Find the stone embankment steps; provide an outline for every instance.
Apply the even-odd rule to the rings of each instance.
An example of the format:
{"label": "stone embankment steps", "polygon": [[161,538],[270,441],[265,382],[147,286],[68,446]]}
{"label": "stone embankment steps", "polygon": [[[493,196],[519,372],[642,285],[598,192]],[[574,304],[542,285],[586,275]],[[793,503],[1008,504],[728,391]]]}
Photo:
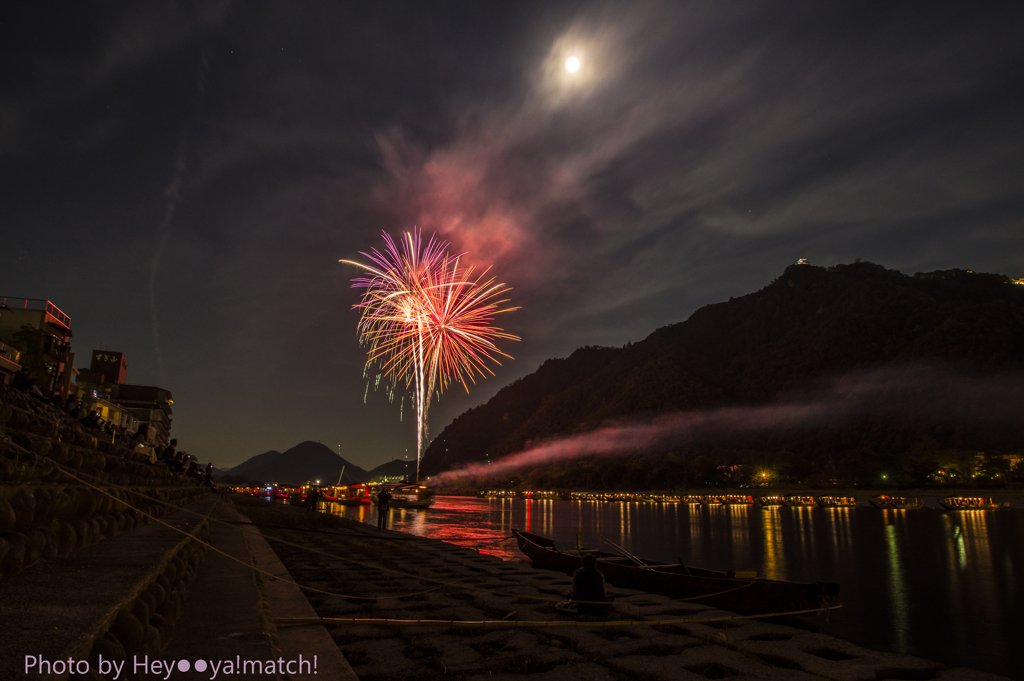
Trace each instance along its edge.
{"label": "stone embankment steps", "polygon": [[96,657],[102,653],[105,659],[125,660],[135,654],[158,655],[175,633],[175,623],[181,615],[191,583],[204,556],[206,539],[211,528],[207,517],[221,500],[210,494],[187,508],[167,514],[160,523],[149,524],[64,556],[51,559],[0,580],[0,640],[5,641],[0,659],[0,679],[22,678],[25,673],[25,655],[35,655],[47,660],[90,659],[94,670]]}
{"label": "stone embankment steps", "polygon": [[[125,658],[137,652],[158,654],[173,635],[191,583],[202,560],[210,527],[207,516],[222,500],[196,481],[149,463],[146,458],[88,431],[57,409],[0,384],[0,641],[0,678],[23,678],[26,654],[49,659]],[[155,517],[172,526],[152,522]]]}

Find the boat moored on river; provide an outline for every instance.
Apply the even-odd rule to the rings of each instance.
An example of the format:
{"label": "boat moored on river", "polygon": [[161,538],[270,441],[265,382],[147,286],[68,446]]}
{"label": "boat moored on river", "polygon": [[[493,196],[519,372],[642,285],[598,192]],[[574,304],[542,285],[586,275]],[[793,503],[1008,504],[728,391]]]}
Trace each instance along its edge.
{"label": "boat moored on river", "polygon": [[788,507],[812,507],[817,505],[814,498],[810,496],[793,495],[789,495],[782,498],[782,504]]}
{"label": "boat moored on river", "polygon": [[856,497],[850,496],[821,496],[815,497],[815,501],[819,507],[826,508],[830,508],[853,507],[857,506],[857,501]]}
{"label": "boat moored on river", "polygon": [[376,495],[385,488],[392,496],[390,506],[394,508],[416,508],[425,509],[430,507],[434,502],[434,490],[426,486],[413,483],[386,483],[369,485],[369,494],[376,503]]}
{"label": "boat moored on river", "polygon": [[364,483],[356,483],[356,484],[345,486],[334,486],[334,502],[345,506],[357,506],[368,505],[372,503],[370,496],[370,489],[368,485]]}
{"label": "boat moored on river", "polygon": [[621,588],[634,589],[743,614],[764,614],[802,611],[832,606],[839,591],[839,585],[832,582],[799,583],[759,578],[753,570],[724,572],[693,567],[681,563],[671,564],[576,547],[574,543],[561,544],[542,536],[519,530],[513,529],[520,551],[530,558],[534,567],[572,574],[581,566],[582,556],[589,553],[598,558],[598,569],[603,572],[608,583]]}
{"label": "boat moored on river", "polygon": [[725,495],[721,497],[723,504],[731,506],[747,506],[755,504],[755,498],[750,495]]}
{"label": "boat moored on river", "polygon": [[756,500],[757,505],[762,508],[776,508],[784,505],[783,497],[779,496],[758,496]]}
{"label": "boat moored on river", "polygon": [[882,494],[868,499],[869,503],[876,508],[886,510],[913,509],[918,509],[923,508],[923,503],[916,498],[912,499],[900,496],[894,496]]}
{"label": "boat moored on river", "polygon": [[1000,508],[1002,505],[994,502],[992,498],[966,497],[950,497],[938,500],[938,502],[944,509],[952,511],[969,510],[992,510]]}

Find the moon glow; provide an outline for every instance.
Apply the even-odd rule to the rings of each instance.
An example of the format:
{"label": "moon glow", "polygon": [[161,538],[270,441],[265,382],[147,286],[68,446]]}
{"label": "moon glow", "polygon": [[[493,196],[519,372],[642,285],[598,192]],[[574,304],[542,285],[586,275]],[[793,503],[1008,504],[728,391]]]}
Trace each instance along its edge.
{"label": "moon glow", "polygon": [[580,66],[580,62],[578,58],[574,57],[571,57],[566,60],[565,66],[566,70],[571,73],[575,73],[579,70]]}

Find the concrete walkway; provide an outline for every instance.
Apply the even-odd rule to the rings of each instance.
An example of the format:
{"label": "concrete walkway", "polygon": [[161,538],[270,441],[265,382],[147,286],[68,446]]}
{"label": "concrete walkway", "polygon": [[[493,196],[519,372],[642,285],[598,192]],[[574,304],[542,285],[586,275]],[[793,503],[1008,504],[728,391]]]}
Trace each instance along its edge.
{"label": "concrete walkway", "polygon": [[[216,518],[233,524],[213,523],[210,545],[237,559],[233,560],[214,551],[208,550],[171,644],[163,651],[162,658],[168,661],[188,660],[190,671],[175,673],[174,678],[183,681],[211,679],[215,670],[232,678],[358,680],[324,626],[293,628],[278,633],[270,622],[273,617],[308,617],[316,615],[302,591],[291,583],[290,575],[256,528],[242,524],[246,522],[231,505],[224,504]],[[274,577],[254,572],[250,564]]]}

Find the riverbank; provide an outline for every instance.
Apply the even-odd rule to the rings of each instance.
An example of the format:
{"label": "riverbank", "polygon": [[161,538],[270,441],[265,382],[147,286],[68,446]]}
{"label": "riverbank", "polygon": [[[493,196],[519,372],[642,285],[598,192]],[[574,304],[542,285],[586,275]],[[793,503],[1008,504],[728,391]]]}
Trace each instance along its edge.
{"label": "riverbank", "polygon": [[256,523],[296,582],[319,591],[306,594],[318,617],[446,621],[444,625],[412,626],[363,623],[329,624],[328,631],[361,680],[366,681],[445,678],[466,679],[700,679],[736,676],[763,679],[869,679],[882,678],[997,679],[1002,677],[962,668],[947,670],[941,664],[908,656],[877,652],[786,624],[729,618],[732,614],[639,592],[618,589],[612,620],[673,622],[600,628],[506,628],[490,630],[451,626],[451,621],[573,622],[552,607],[571,586],[569,577],[438,541],[377,529],[346,519],[246,497],[233,497],[238,509]]}

